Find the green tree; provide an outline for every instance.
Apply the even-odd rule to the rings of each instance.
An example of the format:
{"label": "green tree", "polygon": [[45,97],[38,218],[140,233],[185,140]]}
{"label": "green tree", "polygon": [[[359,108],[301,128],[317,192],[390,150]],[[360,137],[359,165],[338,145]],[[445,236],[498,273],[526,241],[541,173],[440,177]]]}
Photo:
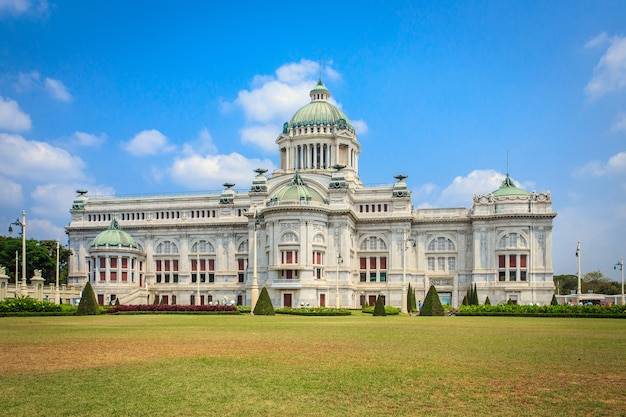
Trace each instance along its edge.
{"label": "green tree", "polygon": [[385,306],[384,305],[383,301],[382,296],[379,295],[377,298],[374,309],[373,316],[386,316]]}
{"label": "green tree", "polygon": [[95,315],[100,314],[100,310],[97,302],[95,294],[91,285],[89,281],[88,281],[83,289],[81,299],[77,310],[75,315]]}
{"label": "green tree", "polygon": [[487,296],[485,300],[485,301],[484,305],[488,306],[492,305],[491,304],[489,297]]}
{"label": "green tree", "polygon": [[420,312],[420,316],[444,316],[444,310],[437,292],[435,286],[432,284],[429,290],[424,301],[424,303]]}
{"label": "green tree", "polygon": [[597,294],[603,294],[610,295],[621,294],[621,285],[604,276],[600,271],[593,271],[585,274],[582,278],[582,292],[586,293],[590,291]]}
{"label": "green tree", "polygon": [[415,296],[415,292],[410,283],[409,284],[407,291],[407,310],[409,313],[417,311],[417,305]]}
{"label": "green tree", "polygon": [[556,293],[555,295],[554,293],[551,301],[551,305],[554,306],[559,305],[558,301],[556,297]]}
{"label": "green tree", "polygon": [[553,281],[554,281],[558,296],[559,295],[569,295],[573,290],[574,294],[577,290],[577,283],[578,279],[576,275],[568,274],[563,275],[557,275],[553,276]]}
{"label": "green tree", "polygon": [[255,315],[269,315],[273,316],[275,313],[269,294],[266,288],[267,287],[263,287],[260,294],[255,306],[253,313]]}
{"label": "green tree", "polygon": [[[26,277],[28,282],[33,275],[36,268],[41,271],[46,284],[52,283],[56,282],[56,240],[44,240],[26,239]],[[6,273],[10,278],[10,282],[15,283],[15,263],[16,251],[18,256],[18,273],[21,281],[22,268],[21,264],[22,254],[22,242],[21,238],[17,238],[0,236],[0,265],[6,266]],[[60,272],[59,277],[60,284],[67,284],[68,266],[71,251],[60,245],[59,250],[59,268]]]}

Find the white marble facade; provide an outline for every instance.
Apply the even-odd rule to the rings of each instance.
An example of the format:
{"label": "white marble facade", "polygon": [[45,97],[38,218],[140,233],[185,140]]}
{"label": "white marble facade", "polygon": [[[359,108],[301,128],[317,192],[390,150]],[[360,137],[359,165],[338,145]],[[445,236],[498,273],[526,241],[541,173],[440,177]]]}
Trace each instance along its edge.
{"label": "white marble facade", "polygon": [[275,307],[302,305],[357,308],[383,294],[386,304],[405,308],[408,283],[416,290],[416,298],[422,301],[431,284],[436,287],[443,302],[458,307],[469,288],[475,284],[482,304],[487,296],[493,305],[511,300],[521,303],[549,304],[554,291],[552,264],[552,222],[557,213],[552,211],[550,193],[530,193],[515,186],[508,176],[500,188],[487,195],[475,195],[471,208],[413,209],[411,195],[402,174],[389,186],[365,187],[359,178],[358,157],[361,151],[356,132],[343,112],[328,102],[330,94],[321,82],[311,90],[311,101],[286,122],[277,140],[281,166],[270,175],[259,168],[248,192],[236,192],[233,184],[225,184],[222,194],[193,194],[129,197],[90,197],[86,191],[79,192],[70,211],[72,218],[67,230],[72,253],[68,285],[82,285],[90,279],[100,302],[107,305],[117,299],[123,304],[155,303],[200,304],[227,300],[250,306],[254,261],[253,235],[256,239],[258,288],[267,287]]}

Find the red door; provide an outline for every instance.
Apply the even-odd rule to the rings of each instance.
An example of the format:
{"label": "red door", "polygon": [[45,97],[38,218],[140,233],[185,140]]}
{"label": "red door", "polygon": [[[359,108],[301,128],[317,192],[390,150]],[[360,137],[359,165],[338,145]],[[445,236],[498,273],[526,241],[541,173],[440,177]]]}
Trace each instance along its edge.
{"label": "red door", "polygon": [[289,308],[292,307],[292,294],[284,294],[283,297],[283,305],[285,308]]}
{"label": "red door", "polygon": [[320,307],[325,307],[325,294],[320,294],[320,298],[319,301]]}
{"label": "red door", "polygon": [[368,301],[370,306],[372,306],[376,304],[377,295],[369,295],[369,299]]}

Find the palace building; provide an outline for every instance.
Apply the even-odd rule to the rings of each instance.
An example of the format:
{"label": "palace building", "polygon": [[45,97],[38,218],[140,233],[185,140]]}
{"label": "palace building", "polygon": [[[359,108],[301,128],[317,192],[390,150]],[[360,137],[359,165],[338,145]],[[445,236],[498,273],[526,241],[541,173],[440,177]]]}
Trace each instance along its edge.
{"label": "palace building", "polygon": [[270,174],[259,168],[247,192],[236,192],[232,183],[226,183],[221,194],[196,194],[130,197],[90,197],[87,191],[79,190],[71,209],[71,223],[66,227],[71,251],[68,285],[82,286],[90,280],[100,304],[136,304],[157,303],[198,305],[232,300],[240,305],[252,305],[261,287],[266,287],[275,307],[319,306],[357,308],[382,296],[387,304],[405,309],[409,283],[420,301],[434,284],[443,303],[458,307],[470,287],[476,286],[481,304],[488,296],[492,304],[507,302],[549,304],[554,292],[552,261],[552,222],[555,217],[549,192],[529,192],[514,185],[508,174],[499,189],[484,195],[475,195],[470,208],[414,208],[405,175],[396,175],[393,185],[368,187],[361,182],[358,162],[361,150],[356,131],[347,116],[329,101],[330,93],[321,81],[310,92],[311,101],[296,112],[276,138],[281,166]]}

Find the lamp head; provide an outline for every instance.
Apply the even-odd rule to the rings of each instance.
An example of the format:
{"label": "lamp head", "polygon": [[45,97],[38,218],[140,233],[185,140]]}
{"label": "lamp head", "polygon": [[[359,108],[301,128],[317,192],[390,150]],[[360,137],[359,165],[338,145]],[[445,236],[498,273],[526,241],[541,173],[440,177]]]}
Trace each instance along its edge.
{"label": "lamp head", "polygon": [[13,229],[11,225],[10,225],[8,230],[9,234],[12,234],[13,233]]}

